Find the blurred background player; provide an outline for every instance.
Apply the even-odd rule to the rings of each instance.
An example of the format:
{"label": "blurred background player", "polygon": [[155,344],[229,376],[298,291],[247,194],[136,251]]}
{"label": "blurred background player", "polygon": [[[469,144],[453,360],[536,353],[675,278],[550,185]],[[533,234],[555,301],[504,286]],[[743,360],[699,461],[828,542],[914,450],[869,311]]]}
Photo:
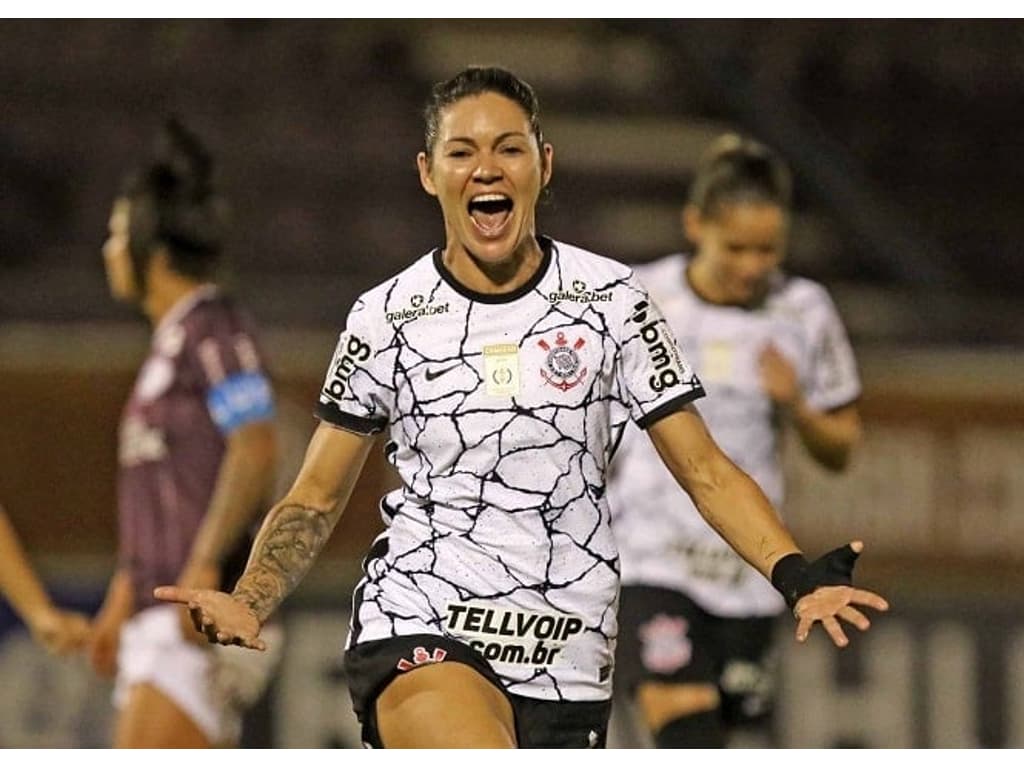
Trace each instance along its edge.
{"label": "blurred background player", "polygon": [[4,508],[0,505],[0,595],[7,599],[16,613],[25,623],[35,640],[51,653],[62,654],[81,648],[86,642],[89,629],[88,619],[80,614],[59,609],[53,604],[40,580],[32,568],[23,550]]}
{"label": "blurred background player", "polygon": [[[700,163],[683,215],[683,226],[694,253],[672,255],[636,268],[709,392],[698,407],[712,434],[728,456],[755,479],[778,510],[783,502],[782,437],[785,428],[795,428],[804,447],[819,464],[833,470],[843,470],[862,433],[856,404],[861,386],[847,334],[826,290],[814,281],[785,275],[779,270],[786,251],[791,201],[791,175],[782,161],[762,144],[730,134],[716,139]],[[775,681],[773,639],[784,600],[766,579],[744,562],[704,520],[639,430],[628,428],[615,460],[609,492],[623,570],[616,674],[623,690],[632,693],[641,719],[658,747],[724,747],[731,728],[758,728],[762,744],[768,732]]]}
{"label": "blurred background player", "polygon": [[[103,254],[112,297],[138,306],[153,327],[152,346],[120,418],[118,464],[119,563],[95,623],[89,659],[101,675],[117,674],[113,699],[118,710],[113,744],[118,747],[203,747],[237,743],[241,708],[259,693],[276,656],[216,652],[193,628],[186,612],[152,599],[153,586],[170,581],[183,585],[230,588],[252,540],[246,535],[271,490],[276,454],[273,394],[249,318],[213,282],[220,258],[226,219],[225,205],[211,187],[211,160],[199,140],[173,119],[165,125],[152,162],[129,176],[113,207]],[[241,670],[232,658],[248,666]]]}

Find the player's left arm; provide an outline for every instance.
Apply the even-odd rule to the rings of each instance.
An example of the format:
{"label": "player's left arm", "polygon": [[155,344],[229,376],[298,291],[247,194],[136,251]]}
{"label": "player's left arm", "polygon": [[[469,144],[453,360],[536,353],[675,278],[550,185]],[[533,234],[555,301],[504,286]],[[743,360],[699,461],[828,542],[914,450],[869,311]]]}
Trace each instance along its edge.
{"label": "player's left arm", "polygon": [[[221,566],[246,529],[251,526],[271,495],[276,463],[276,445],[273,390],[249,336],[239,335],[230,342],[211,336],[200,356],[206,384],[206,403],[213,422],[224,436],[226,447],[219,466],[215,485],[204,516],[193,542],[189,557],[178,579],[178,586],[197,588],[216,588],[220,586]],[[183,614],[183,628],[191,633],[191,621]]]}
{"label": "player's left arm", "polygon": [[855,606],[867,606],[880,610],[887,609],[887,601],[872,592],[851,587],[853,563],[863,546],[859,541],[837,550],[812,563],[807,562],[792,536],[759,486],[724,454],[714,441],[695,407],[689,405],[653,423],[647,430],[663,461],[692,499],[699,512],[739,555],[770,580],[784,596],[798,618],[797,639],[803,642],[815,622],[820,621],[836,645],[845,646],[849,641],[837,619],[842,619],[865,631],[870,625],[869,619]]}
{"label": "player's left arm", "polygon": [[220,565],[247,528],[255,521],[271,491],[276,459],[276,441],[273,423],[267,419],[247,423],[234,429],[227,438],[227,447],[219,467],[215,487],[205,515],[193,543],[189,559],[179,581],[182,586],[209,588],[219,586],[212,574],[219,574]]}
{"label": "player's left arm", "polygon": [[757,483],[729,459],[712,438],[696,407],[691,404],[651,424],[648,432],[661,458],[683,488],[688,492],[702,516],[745,560],[767,577],[778,560],[789,554],[799,552],[799,548]]}

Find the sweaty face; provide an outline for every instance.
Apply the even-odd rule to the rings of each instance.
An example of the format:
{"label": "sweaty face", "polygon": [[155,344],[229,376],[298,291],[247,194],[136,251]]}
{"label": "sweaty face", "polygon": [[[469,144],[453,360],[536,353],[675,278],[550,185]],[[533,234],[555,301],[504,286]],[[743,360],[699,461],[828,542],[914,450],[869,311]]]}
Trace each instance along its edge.
{"label": "sweaty face", "polygon": [[114,205],[108,223],[109,234],[103,245],[102,250],[110,293],[115,299],[123,301],[133,301],[139,298],[132,260],[129,254],[129,203],[125,200],[117,200]]}
{"label": "sweaty face", "polygon": [[470,256],[486,264],[499,264],[534,245],[536,201],[551,172],[551,146],[539,147],[526,114],[516,102],[493,92],[464,98],[447,107],[441,114],[437,140],[429,158],[422,152],[418,158],[421,182],[428,193],[438,198],[445,221],[448,253],[456,258]]}
{"label": "sweaty face", "polygon": [[688,212],[687,225],[688,235],[697,248],[693,267],[702,274],[704,284],[700,286],[717,302],[744,305],[754,302],[762,295],[771,276],[778,267],[785,253],[787,234],[787,221],[785,213],[779,206],[763,203],[737,203],[724,205],[711,216],[704,216],[692,211]]}

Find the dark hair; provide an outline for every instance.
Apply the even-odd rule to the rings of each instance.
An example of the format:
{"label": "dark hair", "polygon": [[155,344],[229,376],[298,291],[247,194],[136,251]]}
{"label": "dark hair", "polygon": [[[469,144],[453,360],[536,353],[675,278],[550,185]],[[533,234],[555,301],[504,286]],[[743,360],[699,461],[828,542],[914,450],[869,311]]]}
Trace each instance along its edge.
{"label": "dark hair", "polygon": [[435,84],[423,112],[425,127],[424,143],[426,154],[430,156],[436,143],[442,110],[464,98],[490,92],[497,93],[517,103],[526,114],[539,148],[543,148],[543,136],[539,122],[539,102],[532,87],[509,71],[499,67],[470,66],[447,81]]}
{"label": "dark hair", "polygon": [[212,275],[219,263],[221,247],[226,228],[227,212],[225,203],[215,192],[211,184],[212,160],[199,139],[175,118],[170,118],[165,123],[156,141],[150,161],[128,175],[120,192],[129,203],[129,250],[139,285],[143,286],[147,266],[154,250],[162,246],[169,252],[171,269],[182,275],[197,279],[206,279]]}
{"label": "dark hair", "polygon": [[791,174],[785,163],[771,150],[759,142],[733,134],[725,134],[714,141],[703,156],[690,189],[688,203],[696,207],[703,216],[715,216],[724,205],[738,203],[763,203],[776,205],[787,211],[791,207],[792,189]]}

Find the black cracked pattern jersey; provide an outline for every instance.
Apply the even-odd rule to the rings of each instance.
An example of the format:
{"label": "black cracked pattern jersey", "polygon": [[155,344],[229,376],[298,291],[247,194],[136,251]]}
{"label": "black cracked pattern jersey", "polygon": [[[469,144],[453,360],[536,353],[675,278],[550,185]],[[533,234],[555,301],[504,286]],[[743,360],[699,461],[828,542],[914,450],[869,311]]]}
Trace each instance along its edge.
{"label": "black cracked pattern jersey", "polygon": [[703,394],[702,386],[680,352],[668,326],[629,267],[573,246],[539,237],[545,256],[535,277],[513,294],[481,295],[458,284],[444,266],[440,251],[425,255],[401,273],[360,296],[349,315],[320,394],[318,417],[340,427],[368,434],[385,430],[390,438],[388,453],[404,484],[381,500],[386,528],[365,562],[365,576],[356,589],[349,645],[390,636],[429,633],[457,637],[483,653],[513,694],[548,700],[601,700],[610,697],[619,571],[605,491],[606,469],[628,419],[645,427]]}

